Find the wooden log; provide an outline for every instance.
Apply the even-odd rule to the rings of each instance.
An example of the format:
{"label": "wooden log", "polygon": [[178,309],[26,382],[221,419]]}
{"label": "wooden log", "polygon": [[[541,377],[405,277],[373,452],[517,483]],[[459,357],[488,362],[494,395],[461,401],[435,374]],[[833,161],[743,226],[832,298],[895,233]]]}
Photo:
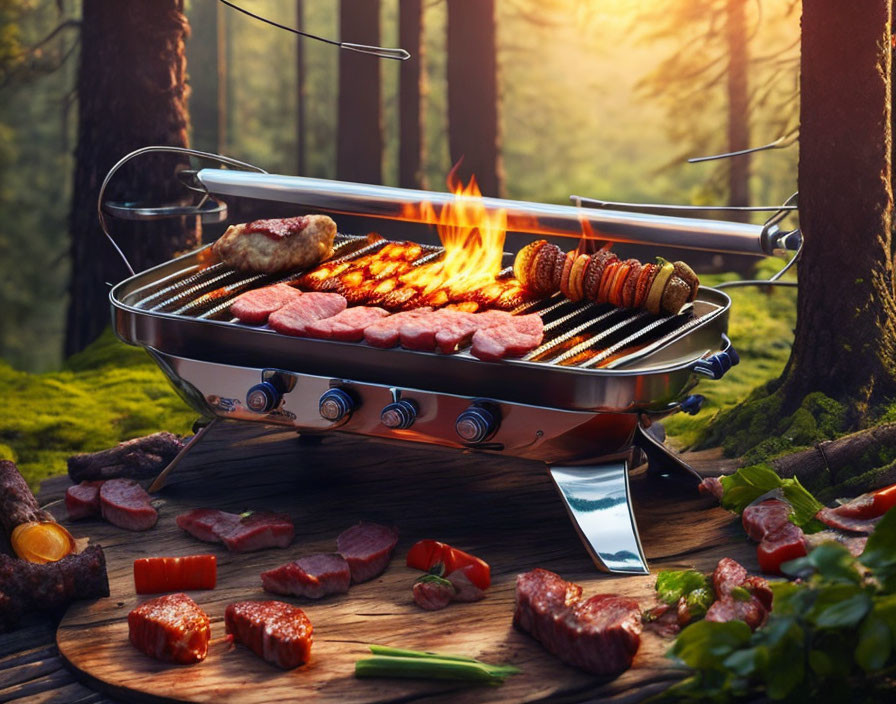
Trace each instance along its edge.
{"label": "wooden log", "polygon": [[183,449],[186,440],[168,432],[160,432],[147,436],[133,439],[121,443],[115,447],[97,452],[74,455],[68,459],[68,473],[72,481],[77,483],[86,480],[102,480],[121,477],[143,479],[154,477]]}
{"label": "wooden log", "polygon": [[48,513],[40,509],[37,500],[29,488],[25,480],[14,463],[8,460],[1,460],[0,465],[0,522],[9,536],[13,530],[19,524],[47,521],[53,521],[53,517]]}

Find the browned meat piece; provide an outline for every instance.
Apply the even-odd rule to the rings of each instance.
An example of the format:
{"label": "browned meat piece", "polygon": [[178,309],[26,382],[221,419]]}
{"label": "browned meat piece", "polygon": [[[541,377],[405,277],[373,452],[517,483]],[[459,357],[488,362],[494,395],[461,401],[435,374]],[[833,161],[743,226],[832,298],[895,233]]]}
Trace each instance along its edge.
{"label": "browned meat piece", "polygon": [[742,514],[742,520],[743,526],[748,536],[759,543],[766,535],[779,529],[787,522],[792,510],[791,506],[787,502],[777,499],[769,499],[756,504],[752,504],[746,507]]}
{"label": "browned meat piece", "polygon": [[826,542],[837,542],[846,547],[853,557],[858,557],[863,553],[867,542],[867,536],[846,536],[839,532],[831,530],[826,530],[817,533],[804,535],[804,539],[808,552]]}
{"label": "browned meat piece", "polygon": [[379,575],[386,569],[398,539],[398,531],[392,528],[373,523],[361,522],[340,534],[337,539],[337,550],[348,563],[353,583],[365,582]]}
{"label": "browned meat piece", "polygon": [[71,456],[68,460],[68,473],[73,482],[79,482],[85,480],[100,480],[123,477],[137,479],[153,478],[184,448],[185,440],[169,432],[161,432],[147,436],[125,441],[115,447],[102,451]]}
{"label": "browned meat piece", "polygon": [[334,316],[346,309],[347,303],[345,297],[335,293],[326,293],[312,292],[304,294],[299,298],[271,314],[268,320],[268,325],[274,330],[283,334],[298,336],[306,336],[308,326],[316,321]]}
{"label": "browned meat piece", "polygon": [[724,490],[721,481],[719,477],[707,477],[701,481],[698,487],[700,492],[709,494],[720,500],[723,498]]}
{"label": "browned meat piece", "polygon": [[306,334],[311,337],[353,342],[361,341],[364,336],[364,330],[373,323],[389,315],[387,311],[381,308],[360,306],[346,309],[334,316],[313,322],[306,327]]}
{"label": "browned meat piece", "polygon": [[746,569],[733,559],[727,558],[722,558],[713,573],[713,584],[715,593],[719,599],[729,595],[733,589],[742,585],[747,578],[748,574]]}
{"label": "browned meat piece", "polygon": [[225,612],[225,628],[227,633],[233,635],[235,641],[244,645],[264,660],[283,669],[292,669],[308,661],[313,639],[313,628],[310,621],[301,609],[279,601],[244,601],[228,605]]}
{"label": "browned meat piece", "polygon": [[414,583],[412,590],[413,598],[416,604],[425,610],[433,611],[445,608],[454,598],[456,594],[456,590],[451,583],[444,579],[430,580],[423,579]]}
{"label": "browned meat piece", "polygon": [[210,637],[210,619],[190,597],[180,592],[152,599],[135,608],[128,614],[129,640],[137,649],[158,660],[182,664],[190,664],[204,660],[207,654]]}
{"label": "browned meat piece", "polygon": [[289,515],[267,512],[252,512],[247,517],[214,509],[195,509],[176,517],[177,526],[204,542],[222,542],[232,552],[250,552],[273,547],[285,548],[292,542],[294,535],[294,525]]}
{"label": "browned meat piece", "polygon": [[764,624],[769,614],[757,597],[751,596],[748,600],[740,601],[729,596],[718,600],[713,603],[706,613],[705,620],[715,622],[726,622],[736,620],[744,621],[753,631]]}
{"label": "browned meat piece", "polygon": [[15,527],[22,524],[55,520],[50,514],[40,509],[36,499],[13,461],[3,460],[0,463],[0,521],[9,536]]}
{"label": "browned meat piece", "polygon": [[316,554],[308,556],[261,574],[263,588],[270,593],[319,599],[330,594],[347,592],[351,581],[351,574],[348,563],[340,554]]}
{"label": "browned meat piece", "polygon": [[299,290],[283,283],[245,292],[237,297],[230,305],[230,313],[242,322],[255,325],[260,325],[266,322],[270,314],[278,310],[302,295]]}
{"label": "browned meat piece", "polygon": [[95,598],[109,596],[109,591],[104,554],[101,547],[94,545],[77,554],[71,554],[56,562],[37,564],[0,554],[0,632],[14,626],[25,612],[33,610],[53,610],[66,605],[74,600]]}
{"label": "browned meat piece", "polygon": [[79,484],[69,487],[66,492],[65,503],[70,521],[71,520],[100,515],[100,501],[99,494],[103,481],[84,481]]}
{"label": "browned meat piece", "polygon": [[596,595],[586,600],[580,600],[581,588],[546,570],[537,569],[517,577],[514,625],[530,633],[549,651],[565,662],[597,675],[611,675],[620,673],[630,666],[639,646],[642,627],[640,610],[636,601],[628,598],[607,594]]}
{"label": "browned meat piece", "polygon": [[102,516],[112,524],[127,530],[142,531],[152,528],[158,520],[158,513],[152,506],[150,502],[151,498],[137,482],[129,479],[112,479],[103,483],[100,489],[100,505]]}
{"label": "browned meat piece", "polygon": [[277,220],[262,220],[231,226],[213,246],[212,250],[219,260],[232,267],[246,272],[273,273],[312,267],[331,255],[336,226],[332,219],[324,215],[308,215],[300,217]]}

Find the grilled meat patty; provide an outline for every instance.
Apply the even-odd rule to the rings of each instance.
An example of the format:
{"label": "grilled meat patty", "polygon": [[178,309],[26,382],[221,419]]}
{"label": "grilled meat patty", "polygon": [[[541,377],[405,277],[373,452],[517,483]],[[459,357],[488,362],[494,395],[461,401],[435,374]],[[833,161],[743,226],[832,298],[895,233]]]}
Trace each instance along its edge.
{"label": "grilled meat patty", "polygon": [[331,255],[337,225],[330,217],[323,215],[307,215],[299,217],[276,220],[261,220],[231,226],[212,247],[213,253],[225,264],[242,271],[262,273],[273,273],[308,268],[317,264]]}

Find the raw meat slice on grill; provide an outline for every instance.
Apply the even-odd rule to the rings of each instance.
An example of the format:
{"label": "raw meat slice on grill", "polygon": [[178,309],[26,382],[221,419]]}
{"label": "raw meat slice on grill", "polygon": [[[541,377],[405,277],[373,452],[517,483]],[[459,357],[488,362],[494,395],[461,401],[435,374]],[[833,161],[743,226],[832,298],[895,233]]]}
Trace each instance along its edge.
{"label": "raw meat slice on grill", "polygon": [[104,481],[83,481],[68,488],[65,497],[65,503],[69,519],[75,520],[100,514],[100,488]]}
{"label": "raw meat slice on grill", "polygon": [[316,321],[334,316],[346,309],[347,301],[343,296],[335,293],[325,293],[313,292],[303,294],[297,299],[271,314],[268,319],[268,325],[274,330],[283,334],[298,336],[307,336],[307,326]]}
{"label": "raw meat slice on grill", "polygon": [[308,661],[313,639],[313,628],[310,621],[301,609],[279,601],[244,601],[228,605],[225,611],[225,629],[228,634],[232,634],[235,641],[244,645],[264,660],[283,669],[292,669]]}
{"label": "raw meat slice on grill", "polygon": [[761,502],[747,506],[742,513],[742,522],[747,535],[758,543],[768,534],[777,530],[787,523],[792,510],[790,504],[779,499],[768,499]]}
{"label": "raw meat slice on grill", "polygon": [[497,361],[504,358],[522,356],[539,346],[543,339],[543,324],[539,315],[535,314],[519,316],[493,311],[483,315],[491,316],[488,325],[480,328],[473,334],[471,354],[485,361]]}
{"label": "raw meat slice on grill", "polygon": [[337,539],[337,550],[348,563],[351,574],[352,582],[357,583],[368,581],[378,576],[386,569],[398,539],[398,532],[393,528],[373,523],[361,522],[340,534]]}
{"label": "raw meat slice on grill", "polygon": [[306,334],[311,337],[353,342],[361,341],[364,337],[364,330],[373,323],[389,315],[388,311],[378,307],[359,306],[348,308],[333,316],[316,321],[308,325],[306,329]]}
{"label": "raw meat slice on grill", "polygon": [[285,548],[292,542],[294,535],[294,524],[288,515],[268,512],[252,512],[247,517],[214,509],[194,509],[177,517],[176,522],[179,527],[200,540],[207,542],[222,542],[231,552],[249,552],[274,547]]}
{"label": "raw meat slice on grill", "polygon": [[207,654],[210,637],[210,619],[190,597],[182,593],[176,593],[155,598],[143,603],[128,614],[129,640],[139,650],[159,660],[182,664],[190,664],[204,660]]}
{"label": "raw meat slice on grill", "polygon": [[351,574],[348,563],[340,554],[313,554],[260,574],[264,590],[275,594],[288,595],[318,599],[331,594],[348,592],[351,580]]}
{"label": "raw meat slice on grill", "polygon": [[240,295],[231,303],[230,310],[231,314],[242,322],[257,325],[264,324],[268,319],[269,315],[299,298],[302,294],[299,290],[286,284],[282,283],[248,291]]}
{"label": "raw meat slice on grill", "polygon": [[425,307],[394,314],[373,323],[364,329],[364,339],[369,345],[382,348],[389,348],[394,347],[399,343],[401,327],[406,323],[431,312],[431,308]]}
{"label": "raw meat slice on grill", "polygon": [[637,602],[632,599],[609,594],[599,594],[583,600],[580,586],[567,582],[554,573],[539,568],[518,576],[516,586],[516,605],[513,621],[515,626],[531,634],[549,651],[565,662],[597,675],[613,675],[629,668],[639,647],[642,628],[641,615]]}
{"label": "raw meat slice on grill", "polygon": [[[482,316],[450,309],[440,309],[414,318],[403,323],[400,329],[400,337],[401,345],[408,349],[424,351],[433,351],[438,347],[441,351],[451,353],[455,351],[460,342],[471,336],[476,329]],[[442,341],[440,344],[439,337],[442,332]],[[456,342],[451,343],[452,338],[457,338]]]}
{"label": "raw meat slice on grill", "polygon": [[150,502],[151,498],[141,486],[136,481],[128,479],[112,479],[104,482],[100,488],[100,505],[102,516],[112,524],[125,529],[135,531],[143,531],[152,528],[158,520],[158,513],[152,506]]}

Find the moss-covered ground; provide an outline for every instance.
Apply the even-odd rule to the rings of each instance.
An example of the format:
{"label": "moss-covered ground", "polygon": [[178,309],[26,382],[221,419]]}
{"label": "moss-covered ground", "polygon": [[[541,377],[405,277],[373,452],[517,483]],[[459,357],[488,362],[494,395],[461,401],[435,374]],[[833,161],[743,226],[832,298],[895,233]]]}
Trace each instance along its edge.
{"label": "moss-covered ground", "polygon": [[[176,394],[145,351],[122,344],[109,331],[83,352],[69,359],[61,371],[34,375],[16,370],[0,360],[0,385],[3,416],[0,420],[0,457],[15,460],[34,488],[43,478],[66,472],[66,458],[72,454],[106,448],[124,440],[161,430],[187,434],[196,416]],[[729,332],[742,360],[720,381],[703,380],[697,390],[708,398],[702,411],[695,417],[678,414],[665,421],[671,441],[679,447],[692,447],[711,438],[710,425],[720,412],[730,411],[762,385],[779,376],[788,358],[795,319],[795,288],[778,288],[768,291],[751,287],[727,289],[733,300]],[[780,260],[768,260],[759,265],[759,276],[767,276],[781,266]],[[713,438],[738,455],[750,451],[725,438]],[[735,278],[733,274],[703,278],[708,285]],[[794,438],[807,445],[815,438],[809,431]]]}
{"label": "moss-covered ground", "polygon": [[4,410],[0,419],[0,458],[14,460],[34,489],[44,478],[66,472],[66,459],[72,454],[108,448],[123,440],[162,430],[183,434],[189,432],[196,415],[174,392],[159,369],[143,350],[123,344],[109,330],[85,351],[69,359],[62,370],[43,374],[31,374],[16,370],[0,360],[0,406]]}

